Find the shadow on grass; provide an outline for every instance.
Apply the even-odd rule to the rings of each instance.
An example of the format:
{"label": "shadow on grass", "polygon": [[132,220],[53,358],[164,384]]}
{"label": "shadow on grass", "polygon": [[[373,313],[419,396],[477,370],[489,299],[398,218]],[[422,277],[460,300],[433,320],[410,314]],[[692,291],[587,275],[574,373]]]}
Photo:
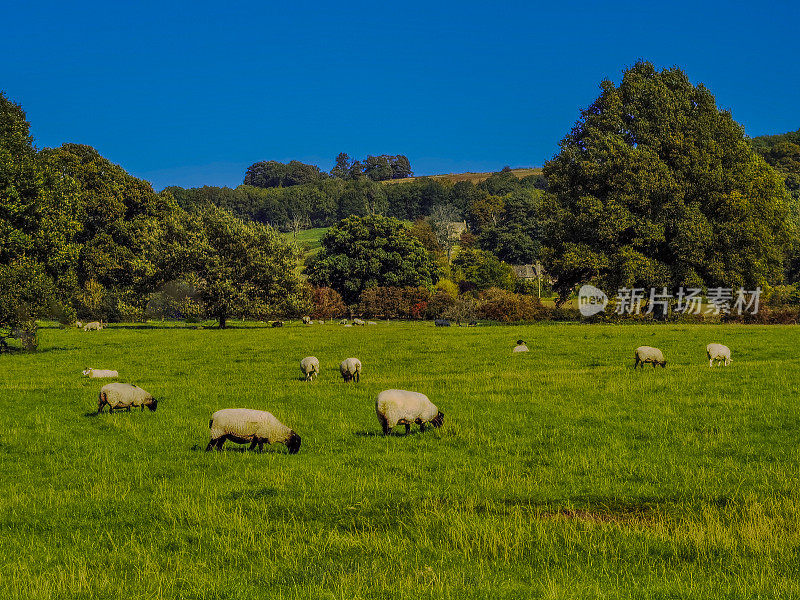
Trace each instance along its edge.
{"label": "shadow on grass", "polygon": [[[221,450],[214,448],[208,450],[208,454],[217,453],[237,453],[242,454],[246,453],[261,454],[284,454],[289,455],[288,450],[281,444],[276,444],[272,446],[265,445],[263,452],[257,449],[250,450],[248,444],[237,445],[229,441]],[[189,451],[205,453],[205,445],[194,444]]]}

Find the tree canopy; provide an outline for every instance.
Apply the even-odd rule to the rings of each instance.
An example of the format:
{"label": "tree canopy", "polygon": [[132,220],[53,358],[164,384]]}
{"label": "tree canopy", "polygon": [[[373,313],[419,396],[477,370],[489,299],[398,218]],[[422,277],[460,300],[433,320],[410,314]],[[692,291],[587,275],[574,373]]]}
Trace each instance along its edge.
{"label": "tree canopy", "polygon": [[343,220],[329,230],[321,240],[322,248],[307,267],[310,282],[315,285],[330,287],[340,293],[347,304],[355,303],[364,289],[377,286],[398,287],[430,286],[438,280],[438,271],[435,261],[419,240],[409,234],[408,227],[399,220],[379,215],[371,215],[364,217],[351,216]]}
{"label": "tree canopy", "polygon": [[695,87],[678,67],[658,71],[648,62],[639,62],[625,72],[619,86],[608,80],[602,82],[600,96],[585,110],[571,132],[562,140],[560,153],[544,167],[549,193],[547,239],[550,272],[557,278],[557,289],[565,295],[577,284],[591,280],[612,289],[620,287],[751,286],[780,280],[787,238],[788,195],[781,179],[753,150],[729,112],[717,108],[713,94],[701,84]]}

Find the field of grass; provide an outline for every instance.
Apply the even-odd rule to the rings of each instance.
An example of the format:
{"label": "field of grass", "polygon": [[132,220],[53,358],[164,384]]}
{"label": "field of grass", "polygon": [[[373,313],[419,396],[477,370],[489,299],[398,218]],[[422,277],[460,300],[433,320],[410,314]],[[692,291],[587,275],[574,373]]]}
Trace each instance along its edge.
{"label": "field of grass", "polygon": [[[410,182],[423,177],[427,177],[432,179],[445,180],[454,183],[461,181],[469,181],[476,184],[486,179],[491,176],[494,172],[475,173],[468,172],[464,173],[455,173],[439,175],[412,177],[402,179],[386,180],[381,183],[391,185]],[[541,168],[518,168],[510,170],[519,180],[527,176],[541,174]]]}
{"label": "field of grass", "polygon": [[[557,325],[434,328],[430,323],[382,323],[365,329],[334,326],[212,329],[114,327],[98,332],[44,329],[38,354],[0,354],[0,597],[34,599],[93,598],[270,599],[451,598],[800,598],[800,356],[800,329],[791,326]],[[206,453],[209,414],[223,406],[268,409],[303,437],[299,455],[290,455],[278,444],[259,454],[229,442],[221,453]],[[425,392],[446,415],[442,429],[383,437],[373,407],[380,390],[397,387]],[[119,369],[122,380],[140,385],[161,399],[157,411],[94,415],[100,382],[79,376],[85,366]],[[633,372],[633,348],[643,344],[662,347],[668,367]],[[735,362],[728,368],[708,369],[704,346],[714,340],[731,346]],[[352,355],[364,363],[361,384],[343,384],[337,364]],[[319,357],[323,372],[314,383],[300,382],[298,361],[307,354]],[[528,341],[529,354],[510,354],[518,337]]]}

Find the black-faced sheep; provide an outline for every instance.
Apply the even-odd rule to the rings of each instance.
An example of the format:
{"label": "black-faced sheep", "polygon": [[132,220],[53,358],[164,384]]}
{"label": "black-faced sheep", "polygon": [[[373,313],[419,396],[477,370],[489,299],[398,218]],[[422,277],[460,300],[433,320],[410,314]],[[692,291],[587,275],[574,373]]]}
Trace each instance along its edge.
{"label": "black-faced sheep", "polygon": [[658,364],[664,368],[666,364],[662,351],[656,348],[647,346],[640,346],[635,351],[635,362],[634,369],[641,364],[643,369],[645,363],[651,363],[655,369]]}
{"label": "black-faced sheep", "polygon": [[302,359],[300,363],[302,375],[305,381],[311,381],[318,375],[320,370],[319,361],[316,357],[310,356]]}
{"label": "black-faced sheep", "polygon": [[208,451],[215,447],[219,452],[227,440],[240,444],[250,443],[250,449],[257,447],[262,451],[264,444],[282,443],[287,447],[289,454],[295,454],[299,451],[301,444],[301,437],[291,429],[283,424],[269,412],[249,409],[234,408],[216,411],[211,417],[209,424],[211,439],[205,450]]}
{"label": "black-faced sheep", "polygon": [[709,367],[713,366],[714,361],[720,361],[720,366],[723,365],[728,366],[732,361],[730,349],[724,345],[716,343],[711,343],[707,345],[707,356],[709,359]]}
{"label": "black-faced sheep", "polygon": [[340,371],[345,382],[349,382],[352,380],[359,383],[362,365],[359,359],[355,358],[347,358],[340,363]]}

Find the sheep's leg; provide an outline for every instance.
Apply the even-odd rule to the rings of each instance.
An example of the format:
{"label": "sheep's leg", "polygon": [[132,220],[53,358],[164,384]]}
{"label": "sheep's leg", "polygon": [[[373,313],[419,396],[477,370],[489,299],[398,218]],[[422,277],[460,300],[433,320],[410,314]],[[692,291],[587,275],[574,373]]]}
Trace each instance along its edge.
{"label": "sheep's leg", "polygon": [[420,425],[420,432],[424,432],[426,428],[426,424],[425,422],[421,422]]}
{"label": "sheep's leg", "polygon": [[405,423],[405,432],[407,436],[410,432],[410,425],[409,423]]}
{"label": "sheep's leg", "polygon": [[224,435],[217,439],[216,447],[217,451],[221,451],[225,442],[227,439],[227,435]]}
{"label": "sheep's leg", "polygon": [[356,383],[360,382],[360,373],[358,370],[355,374],[355,379]]}
{"label": "sheep's leg", "polygon": [[205,450],[207,452],[211,450],[216,444],[218,439],[212,438],[209,442]]}
{"label": "sheep's leg", "polygon": [[256,438],[253,438],[253,439],[249,447],[249,450],[254,450],[258,442]]}
{"label": "sheep's leg", "polygon": [[709,361],[709,367],[711,368],[713,365],[713,358],[710,358]]}
{"label": "sheep's leg", "polygon": [[634,371],[639,365],[640,361],[638,355],[635,358]]}
{"label": "sheep's leg", "polygon": [[388,422],[384,417],[379,415],[379,419],[381,423],[382,429],[384,435],[388,435],[390,429],[388,426]]}
{"label": "sheep's leg", "polygon": [[259,452],[263,452],[263,448],[264,444],[263,440],[261,441],[259,441],[258,446]]}

